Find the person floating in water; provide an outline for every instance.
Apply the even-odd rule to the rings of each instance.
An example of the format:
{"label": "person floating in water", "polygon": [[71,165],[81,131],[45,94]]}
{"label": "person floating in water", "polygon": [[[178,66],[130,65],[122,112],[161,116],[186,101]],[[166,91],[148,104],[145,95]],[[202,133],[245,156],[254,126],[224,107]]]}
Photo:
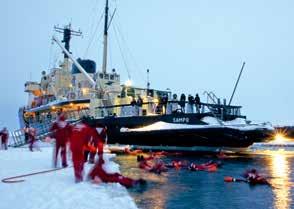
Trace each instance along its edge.
{"label": "person floating in water", "polygon": [[187,166],[187,162],[185,161],[179,161],[176,160],[172,161],[172,162],[165,165],[166,167],[171,168],[176,168],[174,169],[178,170],[186,166]]}
{"label": "person floating in water", "polygon": [[252,169],[248,171],[246,171],[243,175],[243,177],[249,182],[247,183],[254,184],[269,184],[269,183],[266,179],[266,178],[262,176],[258,173],[256,169]]}
{"label": "person floating in water", "polygon": [[138,167],[147,171],[159,174],[162,172],[166,172],[168,169],[163,161],[158,158],[151,156],[150,156],[147,158],[146,159],[143,155],[139,155],[138,157],[137,155],[137,160],[139,163]]}
{"label": "person floating in water", "polygon": [[208,163],[199,164],[191,163],[188,168],[188,169],[192,171],[204,171],[213,172],[217,171],[217,169],[221,164],[221,162],[215,162],[211,160],[212,161],[206,162]]}

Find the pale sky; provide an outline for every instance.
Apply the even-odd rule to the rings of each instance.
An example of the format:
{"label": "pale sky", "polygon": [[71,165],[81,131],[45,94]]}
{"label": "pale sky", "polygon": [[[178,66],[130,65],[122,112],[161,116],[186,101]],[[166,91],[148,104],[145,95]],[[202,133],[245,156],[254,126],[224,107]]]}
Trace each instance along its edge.
{"label": "pale sky", "polygon": [[[293,27],[294,15],[294,1],[288,0],[249,0],[245,1],[227,0],[184,0],[180,1],[162,0],[135,1],[131,0],[111,0],[111,12],[117,8],[110,30],[110,43],[109,70],[115,67],[121,75],[123,81],[127,80],[127,68],[135,85],[140,86],[146,86],[146,69],[150,68],[151,87],[162,89],[170,88],[174,93],[199,94],[205,102],[203,95],[204,90],[215,92],[218,97],[229,100],[243,61],[246,65],[232,104],[243,105],[242,113],[247,116],[249,120],[269,121],[275,124],[294,124],[294,98],[293,94],[294,66],[294,31]],[[52,0],[48,1],[30,0],[5,0],[0,14],[1,22],[1,52],[1,77],[0,88],[2,93],[0,107],[0,127],[7,126],[12,130],[18,128],[18,108],[26,104],[27,96],[24,90],[24,84],[28,79],[40,81],[41,71],[58,64],[58,59],[62,57],[61,52],[56,44],[52,45],[50,39],[53,34],[53,26],[58,24],[62,26],[71,22],[73,28],[80,29],[83,33],[83,37],[74,37],[71,43],[73,56],[94,59],[100,69],[102,58],[102,41],[101,37],[102,23],[98,24],[103,10],[104,0]],[[116,30],[126,64],[124,64],[116,39],[114,27]],[[98,32],[93,36],[97,24]],[[92,43],[87,51],[91,39]]]}

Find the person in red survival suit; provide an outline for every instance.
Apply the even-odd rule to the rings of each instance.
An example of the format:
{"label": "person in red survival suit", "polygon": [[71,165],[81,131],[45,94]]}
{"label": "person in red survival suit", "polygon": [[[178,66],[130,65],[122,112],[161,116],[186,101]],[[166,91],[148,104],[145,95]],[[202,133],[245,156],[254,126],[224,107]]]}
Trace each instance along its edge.
{"label": "person in red survival suit", "polygon": [[59,150],[61,150],[60,155],[61,155],[62,163],[62,167],[67,167],[66,150],[66,146],[70,136],[71,128],[68,122],[65,121],[65,115],[63,114],[61,114],[58,118],[52,125],[50,129],[50,130],[52,133],[52,137],[56,139],[54,157],[53,159],[54,167],[57,167],[57,161]]}
{"label": "person in red survival suit", "polygon": [[92,137],[90,141],[86,147],[85,153],[85,162],[86,162],[88,157],[86,155],[90,155],[89,159],[89,163],[94,164],[95,160],[95,157],[97,153],[97,148],[98,150],[98,156],[99,158],[103,158],[103,151],[104,143],[106,142],[107,138],[107,127],[101,128],[96,128],[96,131],[95,136],[97,137]]}
{"label": "person in red survival suit", "polygon": [[32,127],[29,129],[29,134],[28,132],[29,136],[29,150],[33,152],[33,148],[36,140],[36,129]]}
{"label": "person in red survival suit", "polygon": [[3,149],[7,150],[7,146],[9,135],[9,133],[6,127],[5,127],[1,130],[0,134],[1,138],[1,148],[5,148]]}
{"label": "person in red survival suit", "polygon": [[[85,120],[83,120],[83,121],[79,123],[72,127],[71,135],[70,140],[70,146],[72,153],[72,157],[74,170],[75,180],[77,182],[81,182],[83,179],[84,158],[84,146],[86,146],[91,139],[98,142],[99,136],[95,128],[87,124]],[[103,153],[103,145],[102,150],[98,150],[98,152]],[[103,162],[102,155],[102,154],[101,155],[101,159]],[[101,149],[98,145],[98,149],[100,148]]]}
{"label": "person in red survival suit", "polygon": [[92,180],[96,183],[104,182],[105,183],[118,183],[128,188],[132,187],[138,184],[145,184],[146,182],[146,181],[142,179],[136,180],[124,176],[118,173],[113,173],[111,174],[106,172],[102,167],[104,162],[101,160],[99,160],[94,166],[90,172],[88,176]]}

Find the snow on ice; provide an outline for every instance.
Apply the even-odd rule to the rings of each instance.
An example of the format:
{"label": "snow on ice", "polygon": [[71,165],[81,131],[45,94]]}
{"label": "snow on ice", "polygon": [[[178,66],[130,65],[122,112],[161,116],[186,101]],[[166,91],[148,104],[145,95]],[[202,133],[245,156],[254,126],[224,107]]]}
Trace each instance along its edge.
{"label": "snow on ice", "polygon": [[[26,181],[18,183],[0,183],[0,209],[87,209],[135,209],[137,207],[132,199],[129,195],[127,189],[117,183],[107,184],[102,183],[97,185],[87,181],[78,184],[74,183],[73,167],[68,168],[48,173],[40,174],[23,178]],[[52,147],[42,147],[40,151],[31,152],[26,148],[11,148],[6,151],[0,149],[0,160],[1,164],[0,175],[1,179],[9,177],[52,169]],[[120,167],[109,159],[115,157],[109,154],[105,154],[105,169],[109,172],[117,172]],[[85,174],[87,174],[92,165],[85,164]]]}

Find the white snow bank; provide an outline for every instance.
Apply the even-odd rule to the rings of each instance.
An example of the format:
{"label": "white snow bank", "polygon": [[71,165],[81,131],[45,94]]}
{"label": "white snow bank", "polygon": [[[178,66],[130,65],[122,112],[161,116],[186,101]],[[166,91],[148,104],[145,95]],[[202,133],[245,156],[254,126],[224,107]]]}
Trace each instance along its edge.
{"label": "white snow bank", "polygon": [[[70,167],[65,169],[49,173],[35,175],[23,178],[26,181],[19,183],[11,183],[9,184],[0,182],[0,209],[83,209],[132,209],[137,208],[135,204],[124,187],[117,183],[95,185],[86,181],[78,184],[74,183],[73,168]],[[0,160],[1,164],[0,175],[0,179],[20,175],[47,170],[52,168],[52,148],[48,147],[36,152],[29,152],[27,148],[10,148],[8,151],[0,150]],[[105,155],[105,169],[109,172],[118,172],[119,166],[110,160],[115,155]],[[92,165],[85,164],[85,174],[87,174]]]}
{"label": "white snow bank", "polygon": [[223,128],[229,128],[236,129],[244,131],[246,131],[258,129],[265,129],[274,130],[274,129],[271,125],[267,123],[255,124],[246,124],[246,121],[239,119],[223,122],[223,125],[220,125],[215,118],[211,117],[206,117],[202,119],[202,121],[208,123],[208,125],[198,125],[182,124],[168,123],[160,121],[144,127],[132,129],[126,128],[121,128],[120,132],[132,132],[153,131],[159,130],[184,129],[192,129]]}
{"label": "white snow bank", "polygon": [[201,121],[206,123],[210,125],[220,125],[220,124],[217,119],[213,117],[207,117],[209,116],[202,118]]}

